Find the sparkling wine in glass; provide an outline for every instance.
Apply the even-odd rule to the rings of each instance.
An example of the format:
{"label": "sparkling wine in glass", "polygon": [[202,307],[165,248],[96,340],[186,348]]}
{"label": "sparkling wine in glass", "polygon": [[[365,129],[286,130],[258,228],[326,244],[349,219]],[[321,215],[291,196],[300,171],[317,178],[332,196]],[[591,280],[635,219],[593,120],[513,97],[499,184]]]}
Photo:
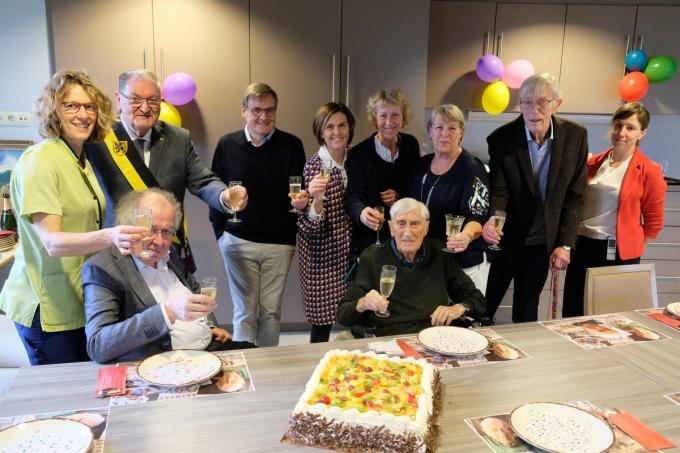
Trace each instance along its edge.
{"label": "sparkling wine in glass", "polygon": [[142,249],[138,256],[146,258],[151,256],[151,253],[148,249],[148,244],[151,237],[151,230],[153,222],[152,209],[150,208],[140,208],[136,209],[133,209],[133,216],[135,225],[146,228],[149,231],[143,235],[142,242]]}
{"label": "sparkling wine in glass", "polygon": [[[383,265],[381,270],[380,283],[380,292],[382,297],[387,301],[393,290],[395,285],[396,279],[396,272],[397,270],[396,266],[390,265]],[[386,309],[383,311],[375,311],[376,316],[381,317],[390,317],[390,312]]]}
{"label": "sparkling wine in glass", "polygon": [[[502,210],[496,210],[494,213],[494,227],[498,233],[502,232],[506,218],[506,212]],[[501,247],[495,244],[489,245],[489,249],[497,251],[501,250]]]}
{"label": "sparkling wine in glass", "polygon": [[[217,291],[217,278],[210,277],[202,280],[200,290],[201,295],[204,295],[212,299],[216,299]],[[214,327],[213,322],[209,320],[207,316],[198,320],[198,324],[203,326],[210,327]]]}
{"label": "sparkling wine in glass", "polygon": [[[465,218],[465,217],[457,215],[447,214],[445,215],[446,225],[446,234],[447,238],[460,234]],[[442,250],[449,253],[454,253],[454,250],[444,247]]]}
{"label": "sparkling wine in glass", "polygon": [[[229,201],[230,207],[233,212],[233,217],[228,220],[228,222],[235,223],[239,223],[242,221],[237,218],[237,214],[236,210],[240,203],[243,198],[242,184],[241,181],[229,181]],[[233,188],[238,188],[234,190],[230,190]]]}
{"label": "sparkling wine in glass", "polygon": [[[296,200],[301,192],[302,184],[302,178],[299,176],[290,176],[289,179],[289,192],[290,190],[292,200]],[[294,213],[301,213],[302,211],[296,208],[292,208],[289,212]]]}
{"label": "sparkling wine in glass", "polygon": [[[327,182],[330,181],[332,170],[332,162],[328,161],[322,161],[321,164],[320,173],[322,178],[326,180]],[[322,197],[322,200],[327,200],[327,197],[325,195],[325,191]]]}
{"label": "sparkling wine in glass", "polygon": [[372,245],[375,247],[381,247],[384,245],[383,244],[380,240],[380,231],[383,225],[385,217],[384,207],[382,206],[376,206],[372,209],[374,209],[379,212],[380,216],[379,225],[377,230],[376,231],[376,242]]}

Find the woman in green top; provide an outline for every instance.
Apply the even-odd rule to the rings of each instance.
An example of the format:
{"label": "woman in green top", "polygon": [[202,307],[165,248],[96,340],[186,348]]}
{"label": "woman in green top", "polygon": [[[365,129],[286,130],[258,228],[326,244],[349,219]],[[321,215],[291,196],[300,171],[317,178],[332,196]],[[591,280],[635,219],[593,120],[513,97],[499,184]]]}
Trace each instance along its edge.
{"label": "woman in green top", "polygon": [[103,140],[113,119],[110,101],[83,71],[66,69],[56,72],[36,102],[35,113],[39,123],[39,132],[46,139],[24,151],[13,171],[10,182],[10,190],[17,218],[20,241],[13,266],[0,294],[0,307],[13,321],[33,365],[89,360],[85,346],[83,297],[80,276],[81,266],[90,254],[115,244],[126,253],[135,242],[141,240],[145,228],[129,226],[100,229],[105,213],[105,199],[90,165],[83,152],[83,144],[89,140]]}

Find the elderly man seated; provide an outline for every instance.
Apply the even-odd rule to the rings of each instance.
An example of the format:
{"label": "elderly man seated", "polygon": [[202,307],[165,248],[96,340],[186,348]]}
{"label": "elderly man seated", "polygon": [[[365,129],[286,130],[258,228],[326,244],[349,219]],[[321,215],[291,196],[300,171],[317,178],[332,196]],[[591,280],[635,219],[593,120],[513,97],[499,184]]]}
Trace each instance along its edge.
{"label": "elderly man seated", "polygon": [[[452,254],[442,251],[443,243],[425,237],[429,226],[429,211],[423,203],[410,198],[402,198],[391,207],[389,225],[392,238],[385,247],[369,247],[362,253],[356,279],[338,306],[337,313],[339,323],[346,326],[358,324],[375,329],[376,336],[393,335],[417,332],[429,326],[449,325],[465,314],[475,317],[482,316],[487,306],[482,294],[460,267]],[[397,268],[395,285],[388,302],[379,292],[382,265],[393,265]],[[380,316],[388,308],[389,316]]]}
{"label": "elderly man seated", "polygon": [[174,194],[154,187],[144,191],[127,193],[120,201],[116,211],[116,224],[135,224],[132,211],[152,209],[151,233],[144,251],[140,244],[130,255],[124,255],[115,247],[104,250],[89,259],[82,270],[86,320],[87,351],[91,358],[99,362],[134,360],[172,349],[221,350],[254,347],[252,343],[231,341],[231,335],[224,329],[207,327],[198,321],[206,316],[216,325],[216,321],[212,313],[217,306],[214,299],[198,294],[200,286],[183,265],[171,245],[173,237],[181,218],[181,207]]}

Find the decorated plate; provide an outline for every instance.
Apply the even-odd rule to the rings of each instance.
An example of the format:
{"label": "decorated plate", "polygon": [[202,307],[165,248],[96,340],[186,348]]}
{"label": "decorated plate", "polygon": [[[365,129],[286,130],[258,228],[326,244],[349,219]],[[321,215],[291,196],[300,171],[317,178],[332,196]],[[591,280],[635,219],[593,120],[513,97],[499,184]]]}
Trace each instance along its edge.
{"label": "decorated plate", "polygon": [[183,350],[177,350],[160,353],[143,360],[137,367],[137,372],[140,377],[149,383],[161,386],[187,386],[201,382],[214,376],[221,370],[222,364],[218,356],[207,351]]}
{"label": "decorated plate", "polygon": [[680,302],[675,302],[671,303],[666,306],[666,310],[673,315],[677,317],[680,317]]}
{"label": "decorated plate", "polygon": [[427,328],[419,332],[416,339],[426,348],[441,354],[450,355],[473,355],[483,353],[489,346],[489,342],[487,338],[475,331],[463,328],[450,326],[440,326]]}
{"label": "decorated plate", "polygon": [[57,453],[65,452],[84,453],[90,451],[93,443],[93,434],[89,427],[79,421],[57,418],[30,421],[15,425],[0,432],[0,450],[4,453],[37,452],[53,452]]}
{"label": "decorated plate", "polygon": [[574,452],[587,453],[597,453],[604,452],[614,444],[614,433],[606,422],[583,410],[559,403],[541,402],[535,402],[522,405],[514,409],[510,415],[510,423],[514,431],[524,440],[534,446],[552,453],[570,453]]}

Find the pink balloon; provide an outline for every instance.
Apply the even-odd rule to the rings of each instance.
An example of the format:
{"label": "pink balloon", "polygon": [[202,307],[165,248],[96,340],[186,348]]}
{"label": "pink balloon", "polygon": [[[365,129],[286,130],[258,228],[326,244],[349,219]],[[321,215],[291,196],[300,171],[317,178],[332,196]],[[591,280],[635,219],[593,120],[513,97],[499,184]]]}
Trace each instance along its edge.
{"label": "pink balloon", "polygon": [[183,105],[191,101],[195,96],[197,87],[195,81],[187,74],[179,72],[168,76],[163,83],[162,88],[162,96],[165,101],[173,105]]}
{"label": "pink balloon", "polygon": [[535,73],[535,69],[532,63],[527,60],[520,59],[512,62],[506,67],[501,79],[509,88],[518,89],[526,78],[527,78]]}

